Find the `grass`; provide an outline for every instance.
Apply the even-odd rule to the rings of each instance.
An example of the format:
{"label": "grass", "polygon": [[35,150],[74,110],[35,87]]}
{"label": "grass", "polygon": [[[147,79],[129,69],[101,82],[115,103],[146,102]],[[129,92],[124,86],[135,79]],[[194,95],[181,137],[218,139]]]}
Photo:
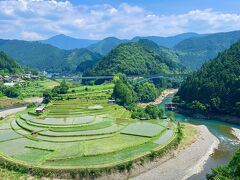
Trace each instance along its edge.
{"label": "grass", "polygon": [[182,123],[182,125],[184,129],[183,133],[183,137],[182,141],[180,145],[180,148],[183,148],[195,142],[197,137],[198,131],[194,126],[195,125],[192,125],[188,123]]}
{"label": "grass", "polygon": [[0,168],[0,175],[1,179],[8,180],[17,180],[22,179],[20,180],[29,179],[33,180],[38,179],[38,178],[31,176],[27,174],[25,174],[11,170]]}

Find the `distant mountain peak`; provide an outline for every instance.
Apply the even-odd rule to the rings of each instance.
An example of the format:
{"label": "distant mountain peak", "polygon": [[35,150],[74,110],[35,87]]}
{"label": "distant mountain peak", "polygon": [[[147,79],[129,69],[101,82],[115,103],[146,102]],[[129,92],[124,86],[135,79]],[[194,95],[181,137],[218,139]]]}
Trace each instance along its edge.
{"label": "distant mountain peak", "polygon": [[83,48],[88,47],[88,46],[97,42],[98,42],[98,40],[80,39],[71,37],[67,35],[63,34],[58,34],[48,39],[41,41],[42,43],[46,44],[50,44],[50,45],[58,47],[58,48],[67,50],[79,48]]}

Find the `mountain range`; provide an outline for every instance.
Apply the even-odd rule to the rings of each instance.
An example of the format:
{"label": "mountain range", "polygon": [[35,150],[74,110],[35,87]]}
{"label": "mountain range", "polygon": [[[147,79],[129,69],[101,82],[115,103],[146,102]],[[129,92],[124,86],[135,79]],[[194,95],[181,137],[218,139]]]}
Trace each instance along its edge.
{"label": "mountain range", "polygon": [[33,42],[18,40],[0,40],[0,50],[4,52],[16,60],[20,65],[27,66],[31,68],[35,68],[40,70],[44,70],[52,72],[71,72],[76,70],[76,68],[81,62],[95,60],[103,58],[100,54],[91,51],[85,48],[70,50],[63,50],[53,46],[39,42]]}
{"label": "mountain range", "polygon": [[202,35],[194,33],[189,33],[181,34],[176,36],[168,37],[149,36],[143,37],[136,37],[130,40],[124,39],[119,39],[115,37],[109,37],[102,40],[92,40],[72,38],[64,35],[59,35],[43,41],[32,41],[12,40],[0,40],[0,51],[4,51],[8,55],[15,59],[19,64],[33,68],[54,72],[74,72],[78,68],[77,70],[82,72],[95,65],[95,63],[107,56],[113,49],[118,47],[119,45],[133,42],[136,43],[141,39],[145,39],[153,42],[159,46],[158,53],[163,53],[166,58],[186,66],[190,70],[198,69],[204,63],[211,59],[216,57],[218,53],[230,47],[234,43],[240,39],[240,31],[234,31],[232,32],[219,33]]}

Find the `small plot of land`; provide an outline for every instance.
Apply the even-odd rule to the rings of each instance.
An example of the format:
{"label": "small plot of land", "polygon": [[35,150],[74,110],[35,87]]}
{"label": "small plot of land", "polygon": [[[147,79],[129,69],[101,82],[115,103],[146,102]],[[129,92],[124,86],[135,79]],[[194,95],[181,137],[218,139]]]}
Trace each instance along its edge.
{"label": "small plot of land", "polygon": [[168,126],[172,123],[164,120],[154,120],[144,121],[131,119],[131,113],[124,108],[115,104],[109,104],[108,99],[111,95],[113,84],[108,84],[100,86],[89,86],[70,89],[68,94],[62,95],[62,100],[57,100],[48,105],[45,112],[39,116],[33,115],[33,112],[25,112],[15,118],[3,120],[0,126],[0,153],[6,158],[11,157],[11,160],[33,166],[42,166],[52,168],[98,168],[111,166],[136,159],[168,144],[175,136],[175,132],[174,125]]}

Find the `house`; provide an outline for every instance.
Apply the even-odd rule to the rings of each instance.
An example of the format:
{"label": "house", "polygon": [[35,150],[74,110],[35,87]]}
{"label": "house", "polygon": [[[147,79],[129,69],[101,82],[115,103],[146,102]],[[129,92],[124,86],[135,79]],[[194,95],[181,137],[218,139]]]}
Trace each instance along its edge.
{"label": "house", "polygon": [[40,106],[39,107],[35,109],[36,113],[43,113],[45,110],[46,109],[45,106],[42,105]]}
{"label": "house", "polygon": [[31,78],[31,74],[25,74],[25,76],[24,76],[26,79],[30,79]]}
{"label": "house", "polygon": [[111,104],[115,103],[115,99],[111,98],[113,99],[109,99],[108,102],[110,104]]}
{"label": "house", "polygon": [[12,87],[16,84],[13,82],[7,82],[3,84],[5,86]]}

